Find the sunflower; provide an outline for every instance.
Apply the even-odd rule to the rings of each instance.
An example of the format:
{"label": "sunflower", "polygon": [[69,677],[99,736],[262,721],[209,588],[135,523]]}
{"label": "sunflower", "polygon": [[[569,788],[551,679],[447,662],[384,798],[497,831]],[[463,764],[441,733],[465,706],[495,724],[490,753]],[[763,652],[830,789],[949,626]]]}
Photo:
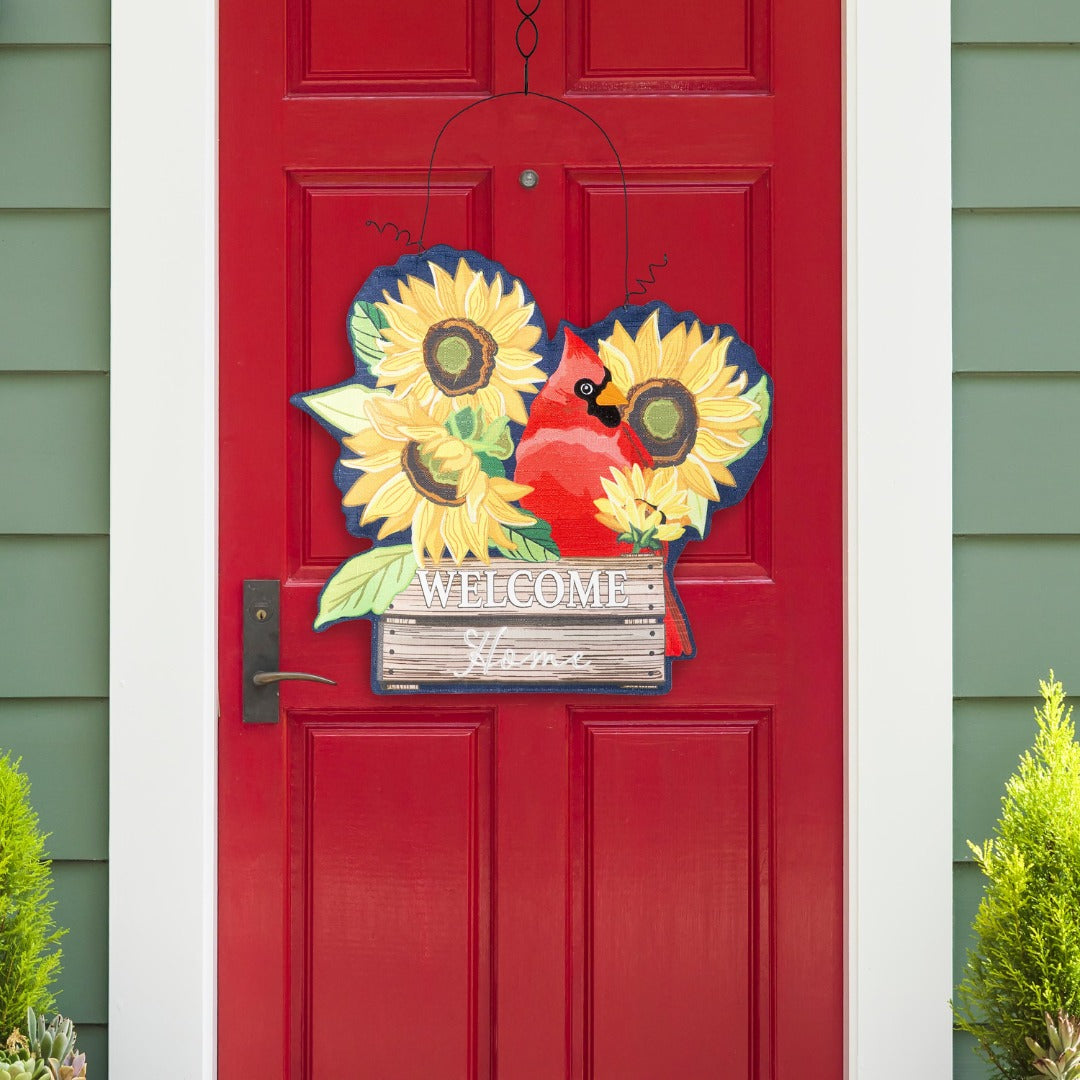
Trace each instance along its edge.
{"label": "sunflower", "polygon": [[510,504],[531,492],[532,488],[484,473],[479,458],[465,442],[450,433],[414,400],[372,395],[363,402],[369,425],[343,440],[345,447],[359,456],[341,459],[344,466],[364,473],[351,486],[342,500],[346,507],[364,507],[361,525],[385,518],[378,532],[379,539],[409,528],[417,563],[423,567],[425,550],[436,565],[446,550],[458,565],[471,554],[488,563],[491,544],[511,551],[517,548],[503,526],[529,526],[535,520]]}
{"label": "sunflower", "polygon": [[733,336],[721,338],[716,327],[707,339],[699,322],[677,324],[661,339],[657,309],[645,320],[633,338],[617,320],[610,337],[599,342],[599,352],[615,383],[629,400],[622,417],[640,437],[658,469],[674,469],[680,487],[704,499],[718,500],[717,483],[732,487],[737,484],[726,464],[742,456],[752,444],[741,434],[762,427],[761,404],[747,396],[748,374],[725,362]]}
{"label": "sunflower", "polygon": [[633,544],[634,553],[644,550],[659,550],[660,543],[677,539],[684,533],[690,512],[685,494],[679,490],[676,473],[671,469],[643,471],[636,462],[630,470],[611,468],[612,480],[601,478],[601,483],[608,497],[594,500],[598,512],[595,516],[600,523],[617,532],[619,542]]}
{"label": "sunflower", "polygon": [[523,425],[528,419],[522,393],[532,394],[546,377],[535,364],[540,358],[533,348],[541,337],[541,328],[531,322],[536,304],[525,302],[523,286],[517,280],[504,296],[502,275],[496,272],[490,284],[462,258],[453,276],[437,263],[428,262],[432,284],[411,275],[399,285],[399,299],[384,291],[384,302],[375,303],[390,324],[382,329],[382,357],[375,368],[379,386],[393,386],[395,396],[414,395],[436,420],[444,421],[452,410],[472,404],[489,420],[505,415]]}

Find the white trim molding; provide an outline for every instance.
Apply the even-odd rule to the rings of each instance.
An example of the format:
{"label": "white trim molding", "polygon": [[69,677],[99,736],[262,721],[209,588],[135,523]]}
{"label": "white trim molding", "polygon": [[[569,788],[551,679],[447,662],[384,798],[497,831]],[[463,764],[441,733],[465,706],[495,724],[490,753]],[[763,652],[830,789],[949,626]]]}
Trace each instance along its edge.
{"label": "white trim molding", "polygon": [[[113,1080],[132,1080],[167,1045],[172,1077],[209,1080],[215,1075],[216,725],[216,0],[169,5],[112,0],[112,497],[110,849],[110,1069]],[[951,934],[951,350],[949,9],[941,0],[915,0],[903,5],[847,0],[845,95],[848,678],[848,1075],[851,1080],[906,1080],[914,1065],[926,1078],[952,1075],[949,1013]]]}
{"label": "white trim molding", "polygon": [[951,1015],[952,619],[951,502],[951,97],[949,4],[936,0],[891,4],[873,0],[848,0],[845,19],[846,431],[848,742],[847,748],[848,1080],[907,1080],[913,1073],[937,1080],[952,1076]]}
{"label": "white trim molding", "polygon": [[112,1080],[136,1080],[154,1060],[177,1080],[207,1080],[215,1070],[216,724],[216,7],[214,0],[187,0],[178,4],[112,0],[111,459],[109,1054]]}

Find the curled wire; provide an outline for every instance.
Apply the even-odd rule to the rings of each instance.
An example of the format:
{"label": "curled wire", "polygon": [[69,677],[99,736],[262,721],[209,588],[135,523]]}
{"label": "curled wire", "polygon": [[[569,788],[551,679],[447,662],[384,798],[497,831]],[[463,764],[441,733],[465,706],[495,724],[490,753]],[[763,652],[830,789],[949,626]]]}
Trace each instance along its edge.
{"label": "curled wire", "polygon": [[365,223],[365,227],[374,228],[380,235],[393,228],[394,232],[393,240],[402,242],[406,248],[415,247],[418,253],[422,253],[426,249],[420,240],[413,240],[409,229],[398,226],[394,223],[389,221],[381,223],[368,219]]}
{"label": "curled wire", "polygon": [[643,296],[647,294],[648,290],[648,286],[656,283],[656,278],[653,270],[667,267],[669,259],[666,252],[662,258],[662,262],[658,263],[649,263],[647,269],[647,278],[639,278],[635,279],[637,287],[628,291],[627,296]]}
{"label": "curled wire", "polygon": [[515,34],[515,44],[523,62],[523,90],[497,93],[467,104],[456,111],[443,123],[434,140],[428,165],[424,211],[418,239],[413,241],[410,231],[390,222],[378,223],[369,219],[366,224],[382,233],[389,228],[394,228],[396,241],[403,238],[405,247],[414,247],[419,254],[427,250],[424,240],[431,204],[433,172],[438,148],[443,137],[452,122],[475,108],[502,98],[533,95],[572,110],[591,124],[605,140],[617,163],[623,198],[624,241],[623,278],[625,303],[629,304],[632,296],[644,296],[648,291],[648,286],[657,282],[653,271],[668,266],[668,257],[665,252],[662,263],[648,263],[647,277],[635,279],[637,287],[631,291],[629,264],[629,191],[622,159],[609,134],[599,122],[585,110],[561,98],[529,90],[529,63],[538,46],[539,32],[534,17],[540,8],[542,0],[533,0],[531,8],[521,0],[514,1],[522,17]]}

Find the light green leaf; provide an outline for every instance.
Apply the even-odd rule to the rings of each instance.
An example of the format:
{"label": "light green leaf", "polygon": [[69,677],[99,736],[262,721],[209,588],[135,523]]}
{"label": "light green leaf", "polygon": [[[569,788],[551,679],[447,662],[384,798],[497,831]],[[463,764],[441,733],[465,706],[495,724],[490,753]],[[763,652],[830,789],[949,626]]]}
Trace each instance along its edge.
{"label": "light green leaf", "polygon": [[690,525],[697,530],[700,536],[704,536],[708,516],[709,500],[695,491],[687,491],[687,504],[689,508]]}
{"label": "light green leaf", "polygon": [[349,338],[356,359],[374,373],[377,366],[381,361],[383,353],[379,343],[382,337],[381,330],[388,325],[388,320],[381,310],[373,303],[358,300],[354,303],[348,323]]}
{"label": "light green leaf", "polygon": [[560,557],[559,550],[551,536],[551,524],[538,518],[533,525],[519,528],[504,526],[505,531],[516,546],[516,551],[500,547],[501,554],[511,559],[534,562],[557,561]]}
{"label": "light green leaf", "polygon": [[510,420],[506,417],[500,417],[487,426],[483,433],[483,450],[502,460],[506,460],[514,453],[514,444],[509,429]]}
{"label": "light green leaf", "polygon": [[312,411],[332,425],[350,435],[354,435],[369,424],[363,410],[363,402],[373,394],[388,394],[386,390],[373,390],[358,384],[348,384],[317,393],[302,396],[303,401]]}
{"label": "light green leaf", "polygon": [[330,578],[319,597],[317,617],[313,628],[319,630],[338,620],[358,618],[370,614],[382,615],[397,595],[412,582],[417,566],[412,545],[395,545],[387,547],[375,547],[346,561]]}
{"label": "light green leaf", "polygon": [[514,453],[514,443],[509,428],[509,417],[499,417],[484,426],[480,414],[470,406],[452,412],[444,425],[451,434],[465,442],[475,453],[489,456],[505,461]]}
{"label": "light green leaf", "polygon": [[755,402],[761,407],[758,416],[760,426],[745,430],[741,434],[747,445],[739,451],[737,455],[729,460],[727,464],[740,459],[748,453],[761,439],[770,413],[771,403],[767,377],[763,375],[759,382],[742,397]]}

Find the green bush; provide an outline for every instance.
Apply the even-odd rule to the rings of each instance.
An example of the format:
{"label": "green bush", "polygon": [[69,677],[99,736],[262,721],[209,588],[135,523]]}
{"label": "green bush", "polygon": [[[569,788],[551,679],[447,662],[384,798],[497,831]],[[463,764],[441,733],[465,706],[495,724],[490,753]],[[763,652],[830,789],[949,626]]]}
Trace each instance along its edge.
{"label": "green bush", "polygon": [[1080,746],[1076,741],[1071,707],[1066,711],[1064,690],[1051,671],[1049,682],[1039,682],[1044,704],[1034,712],[1038,730],[1033,748],[1021,757],[1017,772],[1008,781],[995,837],[981,846],[969,844],[986,878],[984,895],[975,918],[976,945],[969,953],[964,978],[957,990],[954,1010],[958,1027],[977,1038],[979,1054],[1009,1080],[1025,1080],[1032,1075],[1032,1056],[1025,1039],[1043,1031],[1045,1014],[1080,1014]]}
{"label": "green bush", "polygon": [[38,817],[30,804],[30,781],[8,754],[0,754],[0,1036],[5,1036],[21,1025],[25,1026],[28,1007],[41,1013],[54,1007],[55,998],[51,988],[60,966],[59,940],[64,932],[55,927],[53,920],[54,903],[50,899],[52,884],[50,864],[44,857],[46,836],[40,831]]}

